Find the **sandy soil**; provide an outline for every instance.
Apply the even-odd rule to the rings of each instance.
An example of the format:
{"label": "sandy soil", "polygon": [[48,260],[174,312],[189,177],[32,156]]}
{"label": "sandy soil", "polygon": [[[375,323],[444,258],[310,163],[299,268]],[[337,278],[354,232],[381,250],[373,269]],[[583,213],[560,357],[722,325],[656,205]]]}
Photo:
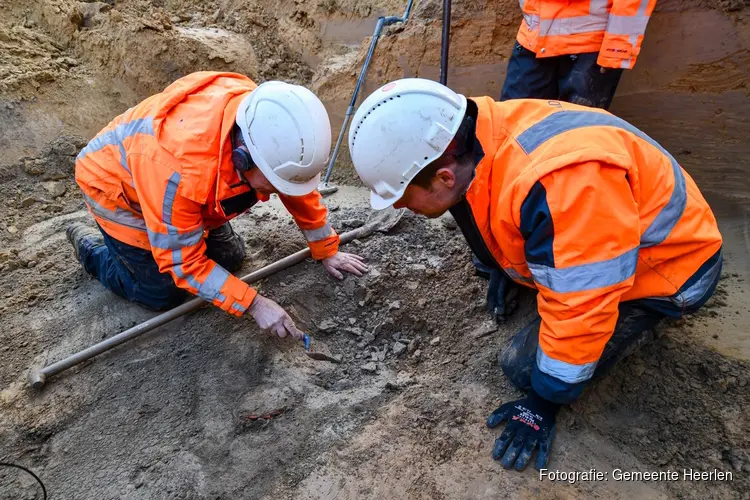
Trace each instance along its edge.
{"label": "sandy soil", "polygon": [[[531,470],[521,474],[503,471],[489,456],[494,436],[482,423],[490,410],[518,396],[496,367],[496,354],[533,311],[534,297],[529,293],[510,323],[496,328],[484,314],[485,281],[473,276],[465,243],[449,217],[435,222],[408,214],[394,231],[352,243],[348,249],[367,256],[373,269],[367,277],[336,282],[311,260],[263,281],[261,291],[284,305],[313,336],[316,348],[343,357],[340,365],[311,361],[296,344],[267,337],[248,319],[237,320],[206,307],[53,380],[38,394],[25,387],[29,365],[53,361],[149,318],[151,314],[109,294],[76,265],[63,230],[72,220],[90,221],[72,177],[76,152],[112,117],[182,74],[203,68],[241,71],[258,79],[279,78],[310,84],[325,98],[336,121],[343,114],[377,14],[401,14],[403,3],[389,0],[201,1],[185,0],[94,2],[1,0],[0,9],[0,190],[5,196],[0,217],[0,460],[25,464],[41,475],[53,499],[261,498],[343,499],[382,498],[750,498],[750,406],[749,261],[747,160],[749,35],[746,4],[666,0],[651,25],[641,62],[624,79],[614,109],[668,146],[698,181],[717,214],[725,239],[726,264],[720,288],[708,306],[693,318],[663,325],[660,340],[633,356],[561,414],[551,468],[563,470],[732,470],[733,482],[615,482],[569,484],[540,482]],[[451,82],[467,94],[499,94],[506,56],[518,22],[517,3],[503,2],[454,3]],[[383,36],[364,93],[388,79],[408,75],[437,76],[440,2],[418,1],[409,27],[391,29]],[[249,248],[245,273],[302,248],[305,241],[275,200],[234,221]],[[335,227],[342,232],[360,225],[369,215],[364,191],[346,186],[327,200]],[[0,469],[0,499],[38,498],[34,483],[21,473]],[[344,151],[336,180],[356,185]],[[269,420],[248,417],[284,409]]]}

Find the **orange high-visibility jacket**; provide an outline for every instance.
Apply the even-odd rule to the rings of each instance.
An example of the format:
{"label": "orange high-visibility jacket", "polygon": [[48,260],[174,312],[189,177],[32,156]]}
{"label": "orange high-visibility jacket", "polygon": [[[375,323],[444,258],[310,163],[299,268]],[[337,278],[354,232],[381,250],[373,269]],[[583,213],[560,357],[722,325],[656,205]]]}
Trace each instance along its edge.
{"label": "orange high-visibility jacket", "polygon": [[466,196],[479,234],[495,261],[515,282],[538,289],[538,310],[542,319],[535,369],[532,374],[532,386],[542,397],[563,403],[575,399],[592,374],[617,322],[619,302],[637,299],[648,299],[674,317],[700,306],[710,295],[721,268],[721,237],[714,215],[693,180],[667,151],[637,128],[605,111],[562,102],[526,99],[497,102],[485,97],[473,99],[478,107],[476,134],[484,152]]}
{"label": "orange high-visibility jacket", "polygon": [[[257,194],[240,179],[232,164],[230,132],[241,100],[256,88],[256,84],[245,76],[233,73],[197,72],[177,80],[162,92],[145,100],[116,118],[81,151],[76,161],[76,179],[91,213],[104,231],[117,240],[152,252],[161,272],[169,272],[177,285],[237,316],[246,311],[257,292],[206,256],[205,234],[245,211],[256,201]],[[338,251],[338,236],[327,222],[327,212],[318,192],[300,197],[279,196],[304,233],[315,259],[329,258]]]}
{"label": "orange high-visibility jacket", "polygon": [[517,35],[517,42],[540,57],[547,57],[595,52],[599,52],[597,63],[601,66],[611,68],[632,68],[639,53],[649,19],[657,0],[519,0],[524,19]]}

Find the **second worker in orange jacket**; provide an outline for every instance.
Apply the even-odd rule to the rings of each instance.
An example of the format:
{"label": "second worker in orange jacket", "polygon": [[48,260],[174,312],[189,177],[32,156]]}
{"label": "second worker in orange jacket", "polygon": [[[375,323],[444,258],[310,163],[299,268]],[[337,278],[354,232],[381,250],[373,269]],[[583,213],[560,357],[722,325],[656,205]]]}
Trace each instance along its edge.
{"label": "second worker in orange jacket", "polygon": [[[522,99],[526,98],[560,100],[608,110],[624,69],[631,69],[635,65],[656,0],[519,0],[523,17],[510,58],[500,100]],[[490,277],[491,271],[474,255],[473,262],[479,276]],[[515,302],[510,302],[499,318],[512,311]]]}
{"label": "second worker in orange jacket", "polygon": [[245,254],[244,244],[227,222],[276,192],[306,237],[314,259],[319,260],[330,274],[341,280],[343,271],[359,275],[368,270],[360,256],[338,252],[339,237],[327,222],[327,211],[316,190],[321,170],[326,166],[331,144],[330,120],[321,101],[304,87],[273,81],[258,86],[247,77],[233,73],[197,72],[176,81],[160,93],[150,97],[114,119],[77,155],[76,178],[88,207],[98,225],[99,232],[77,223],[68,228],[67,235],[83,268],[116,294],[157,311],[174,307],[190,292],[234,315],[251,314],[261,328],[281,336],[303,336],[286,312],[275,302],[258,294],[254,289],[230,273],[240,268]]}
{"label": "second worker in orange jacket", "polygon": [[537,317],[517,333],[500,355],[500,367],[513,384],[528,394],[523,398],[503,404],[486,421],[493,428],[505,420],[509,422],[496,442],[493,455],[507,468],[524,469],[538,445],[537,468],[545,468],[554,434],[556,414],[561,405],[573,403],[592,380],[605,374],[614,364],[654,338],[654,328],[661,319],[694,313],[711,297],[720,278],[722,263],[722,240],[714,215],[692,178],[662,146],[634,126],[605,111],[557,101],[526,99],[498,102],[486,97],[467,99],[436,82],[405,78],[376,90],[361,105],[352,122],[348,144],[356,171],[371,191],[371,205],[378,210],[391,205],[436,218],[450,209],[474,254],[500,278],[537,291]]}

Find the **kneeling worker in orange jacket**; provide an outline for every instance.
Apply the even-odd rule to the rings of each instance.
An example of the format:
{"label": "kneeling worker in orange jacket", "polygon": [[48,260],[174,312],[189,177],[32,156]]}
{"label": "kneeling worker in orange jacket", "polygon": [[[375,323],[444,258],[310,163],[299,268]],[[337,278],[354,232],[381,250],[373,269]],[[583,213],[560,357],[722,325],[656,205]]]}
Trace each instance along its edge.
{"label": "kneeling worker in orange jacket", "polygon": [[324,106],[313,93],[302,87],[281,82],[268,82],[258,86],[247,77],[232,73],[198,72],[179,79],[164,90],[118,116],[81,151],[76,161],[76,180],[101,232],[76,223],[66,231],[83,268],[116,294],[157,311],[176,306],[191,292],[238,317],[248,310],[260,327],[281,336],[303,336],[284,310],[230,273],[240,268],[245,254],[244,244],[227,222],[276,192],[307,238],[314,259],[321,261],[328,272],[341,280],[343,270],[358,275],[368,270],[360,256],[338,252],[339,237],[327,222],[327,211],[316,191],[321,170],[326,166],[331,140],[330,123]]}
{"label": "kneeling worker in orange jacket", "polygon": [[607,372],[618,361],[654,337],[653,327],[664,317],[677,317],[697,311],[713,293],[720,276],[722,240],[715,218],[693,180],[662,146],[632,125],[602,110],[554,101],[524,99],[498,102],[486,97],[468,99],[435,82],[416,78],[389,83],[364,100],[353,119],[348,146],[358,175],[371,190],[371,204],[376,210],[392,205],[434,218],[450,210],[475,255],[496,274],[491,279],[501,290],[520,285],[537,290],[538,318],[515,335],[508,347],[501,352],[500,365],[513,384],[529,394],[522,399],[504,404],[488,417],[490,428],[508,422],[492,453],[506,467],[525,468],[538,445],[537,469],[546,466],[559,407],[577,399],[589,381]]}

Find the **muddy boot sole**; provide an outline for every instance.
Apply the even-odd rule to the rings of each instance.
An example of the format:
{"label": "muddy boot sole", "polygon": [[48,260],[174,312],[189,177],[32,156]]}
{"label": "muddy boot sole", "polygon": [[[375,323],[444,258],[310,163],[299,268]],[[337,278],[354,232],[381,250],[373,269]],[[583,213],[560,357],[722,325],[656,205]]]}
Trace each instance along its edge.
{"label": "muddy boot sole", "polygon": [[81,252],[84,246],[91,248],[97,246],[104,245],[104,240],[100,232],[82,223],[74,223],[66,228],[66,237],[73,248],[76,259],[81,263]]}

